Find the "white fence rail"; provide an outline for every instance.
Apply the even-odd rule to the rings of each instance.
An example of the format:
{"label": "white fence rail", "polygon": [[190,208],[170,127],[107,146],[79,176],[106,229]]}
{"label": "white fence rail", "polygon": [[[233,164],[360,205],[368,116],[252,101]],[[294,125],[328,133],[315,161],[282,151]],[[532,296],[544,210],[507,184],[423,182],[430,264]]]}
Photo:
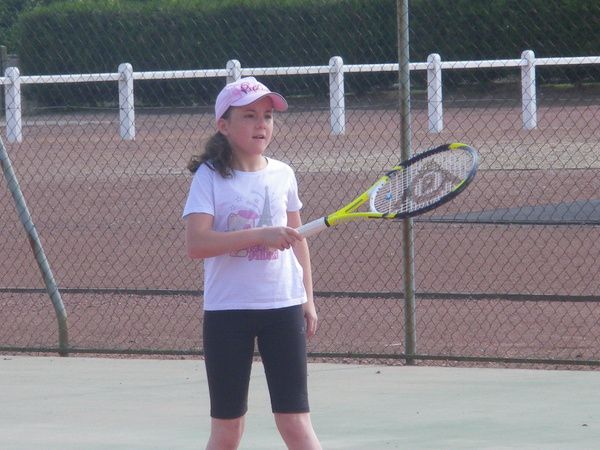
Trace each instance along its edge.
{"label": "white fence rail", "polygon": [[[355,65],[344,65],[342,58],[336,55],[330,59],[329,65],[261,68],[242,68],[238,60],[229,60],[225,69],[159,71],[134,72],[131,63],[120,64],[116,73],[105,73],[66,75],[44,75],[22,76],[16,67],[7,67],[4,77],[0,77],[0,85],[4,85],[5,95],[6,133],[8,142],[21,142],[23,138],[22,125],[21,86],[27,84],[42,84],[100,82],[118,82],[120,136],[125,140],[135,140],[134,80],[155,80],[216,78],[223,77],[229,82],[244,76],[276,76],[318,74],[329,75],[330,109],[330,120],[332,133],[337,135],[345,133],[344,73],[384,72],[396,72],[400,69],[398,63]],[[502,68],[521,68],[522,121],[524,129],[533,129],[537,127],[536,66],[555,66],[600,64],[600,56],[580,57],[536,58],[533,51],[525,50],[519,59],[484,60],[470,61],[442,61],[438,54],[430,54],[426,62],[409,64],[410,71],[427,71],[428,91],[428,128],[430,132],[437,133],[443,131],[443,107],[442,74],[444,70]]]}

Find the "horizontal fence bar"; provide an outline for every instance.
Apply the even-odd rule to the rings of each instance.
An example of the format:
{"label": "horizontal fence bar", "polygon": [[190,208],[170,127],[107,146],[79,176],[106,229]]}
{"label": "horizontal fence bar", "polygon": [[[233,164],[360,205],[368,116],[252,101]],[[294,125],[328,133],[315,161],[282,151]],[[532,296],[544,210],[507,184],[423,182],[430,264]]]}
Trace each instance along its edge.
{"label": "horizontal fence bar", "polygon": [[207,78],[225,77],[229,75],[229,71],[226,69],[212,69],[210,70],[190,70],[168,71],[157,71],[137,72],[133,72],[133,78],[136,80],[141,80],[184,79]]}
{"label": "horizontal fence bar", "polygon": [[[157,289],[131,289],[109,288],[61,288],[61,292],[68,294],[83,294],[106,295],[126,295],[149,296],[203,296],[203,290],[179,290]],[[0,288],[0,293],[27,294],[41,294],[47,292],[43,289],[39,288]]]}
{"label": "horizontal fence bar", "polygon": [[[445,361],[482,363],[544,365],[551,366],[555,365],[566,366],[600,367],[600,360],[554,359],[548,358],[468,356],[448,355],[432,355],[417,354],[409,355],[411,359],[423,361]],[[199,349],[177,350],[145,349],[117,349],[68,347],[68,353],[73,354],[124,355],[144,355],[149,356],[153,355],[166,356],[194,356],[201,357],[205,353]],[[397,354],[350,352],[345,353],[325,352],[312,352],[308,350],[308,358],[345,359],[343,358],[385,360],[397,360],[402,361],[407,359],[406,355],[402,353]],[[21,347],[0,346],[0,353],[57,353],[60,349],[56,347]]]}
{"label": "horizontal fence bar", "polygon": [[[229,82],[244,76],[274,76],[329,75],[330,107],[330,126],[333,135],[345,134],[344,74],[351,73],[399,72],[399,63],[367,64],[344,64],[341,57],[332,57],[328,65],[242,68],[238,60],[229,60],[224,69],[204,69],[161,71],[147,71],[135,72],[129,63],[120,64],[118,73],[103,73],[56,75],[20,75],[17,68],[7,68],[6,75],[0,78],[0,83],[5,87],[7,127],[8,142],[22,142],[22,126],[20,121],[21,107],[21,85],[36,84],[110,82],[119,82],[120,135],[123,140],[135,140],[135,114],[133,80],[168,80],[181,79],[224,78]],[[536,58],[532,50],[527,50],[521,53],[521,58],[490,60],[458,61],[442,61],[438,54],[429,55],[427,62],[409,63],[409,71],[428,71],[428,81],[433,79],[428,88],[428,128],[431,133],[440,133],[443,129],[442,86],[442,70],[458,70],[498,68],[521,68],[521,88],[523,129],[530,130],[537,128],[537,112],[535,70],[536,66],[550,66],[600,64],[600,56]]]}
{"label": "horizontal fence bar", "polygon": [[566,57],[544,58],[536,58],[536,65],[579,65],[596,64],[600,64],[600,56],[588,56],[584,57]]}
{"label": "horizontal fence bar", "polygon": [[[109,73],[39,75],[21,75],[21,84],[81,83],[90,82],[110,82],[119,80],[119,72]],[[230,74],[227,69],[193,69],[191,70],[163,71],[150,71],[134,72],[134,80],[175,79],[206,78],[224,77]],[[296,75],[325,74],[330,73],[330,65],[315,65],[309,66],[241,68],[241,76],[273,76]],[[442,69],[470,69],[493,68],[520,67],[526,64],[523,59],[502,59],[499,60],[442,61],[441,65]],[[600,64],[600,56],[587,56],[583,57],[565,57],[535,58],[535,65],[544,66],[577,65]],[[400,66],[396,63],[383,63],[381,64],[348,64],[343,66],[342,70],[346,73],[397,72]],[[411,71],[428,70],[429,63],[425,62],[408,64]],[[10,82],[7,77],[1,76],[0,84],[4,85]]]}
{"label": "horizontal fence bar", "polygon": [[[484,293],[480,292],[470,293],[446,292],[416,292],[416,298],[423,300],[446,300],[469,301],[482,301],[486,300],[524,302],[552,302],[575,303],[600,303],[600,296],[593,295],[534,294],[492,293]],[[66,294],[123,295],[132,295],[152,297],[169,296],[196,296],[200,297],[204,294],[201,290],[140,289],[99,288],[60,288],[61,293]],[[315,297],[326,298],[344,298],[395,299],[403,299],[405,295],[401,292],[318,291],[314,291]],[[0,288],[0,294],[45,294],[46,290],[39,288]]]}
{"label": "horizontal fence bar", "polygon": [[[142,349],[114,349],[92,348],[86,348],[68,347],[69,354],[87,354],[110,355],[150,355],[173,356],[203,356],[203,351],[199,349],[181,350]],[[53,347],[21,347],[0,346],[0,353],[57,353],[60,349]]]}
{"label": "horizontal fence bar", "polygon": [[552,365],[594,366],[600,366],[600,360],[553,359],[546,358],[509,357],[460,356],[450,355],[411,355],[414,359],[426,361],[446,361],[469,362],[499,363],[510,364],[525,364]]}
{"label": "horizontal fence bar", "polygon": [[22,75],[20,78],[22,84],[50,84],[73,83],[102,82],[119,81],[120,73],[93,73],[91,74],[67,75],[44,75],[28,76]]}
{"label": "horizontal fence bar", "polygon": [[519,67],[525,64],[522,59],[507,59],[505,60],[486,60],[464,61],[441,61],[441,69],[471,69],[494,68]]}
{"label": "horizontal fence bar", "polygon": [[330,74],[330,67],[328,64],[323,66],[301,66],[279,67],[251,68],[241,68],[241,76],[274,76],[297,75]]}
{"label": "horizontal fence bar", "polygon": [[[465,356],[445,355],[435,355],[411,354],[409,358],[424,361],[445,361],[468,362],[498,363],[509,364],[534,364],[551,366],[556,365],[591,366],[600,366],[600,360],[549,359],[548,358],[506,357]],[[405,360],[409,357],[403,353],[393,354],[366,353],[350,352],[346,353],[320,352],[309,352],[307,356],[318,358],[341,358],[387,360]]]}

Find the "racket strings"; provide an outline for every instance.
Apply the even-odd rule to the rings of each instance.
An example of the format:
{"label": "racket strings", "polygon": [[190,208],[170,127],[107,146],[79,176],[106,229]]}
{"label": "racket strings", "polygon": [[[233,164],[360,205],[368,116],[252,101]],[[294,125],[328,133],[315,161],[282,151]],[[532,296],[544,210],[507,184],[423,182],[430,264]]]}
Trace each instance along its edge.
{"label": "racket strings", "polygon": [[401,214],[424,208],[435,203],[451,192],[467,178],[473,163],[471,155],[467,152],[445,151],[419,160],[405,168],[392,172],[387,182],[378,189],[372,203],[372,208],[379,213],[388,214]]}

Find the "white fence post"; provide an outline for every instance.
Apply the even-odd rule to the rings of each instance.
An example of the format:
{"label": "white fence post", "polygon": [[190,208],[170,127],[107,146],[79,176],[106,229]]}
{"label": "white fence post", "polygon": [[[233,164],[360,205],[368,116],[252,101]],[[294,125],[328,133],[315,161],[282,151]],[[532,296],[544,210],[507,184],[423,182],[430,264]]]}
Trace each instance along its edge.
{"label": "white fence post", "polygon": [[522,107],[522,118],[524,128],[528,130],[535,129],[537,126],[537,112],[536,89],[535,53],[531,50],[527,50],[522,52],[521,56],[525,64],[521,66]]}
{"label": "white fence post", "polygon": [[239,61],[237,60],[229,60],[226,65],[226,69],[229,73],[227,77],[226,82],[228,84],[237,80],[241,78],[241,65]]}
{"label": "white fence post", "polygon": [[330,90],[330,110],[331,118],[330,118],[332,133],[335,135],[340,135],[345,133],[345,109],[344,86],[344,80],[343,61],[341,57],[336,56],[331,58],[329,62],[330,72],[329,76]]}
{"label": "white fence post", "polygon": [[429,132],[434,133],[440,133],[443,129],[443,114],[442,91],[442,76],[441,59],[440,54],[429,54],[427,61],[428,65],[427,72],[427,83],[428,87],[427,91],[428,101],[428,119]]}
{"label": "white fence post", "polygon": [[13,143],[18,142],[22,142],[22,123],[21,100],[21,86],[20,73],[18,67],[8,67],[5,72],[5,76],[10,81],[5,86],[5,103],[6,127],[7,141]]}
{"label": "white fence post", "polygon": [[131,63],[124,63],[119,65],[118,70],[120,76],[118,84],[119,94],[120,122],[120,134],[123,140],[135,140],[135,119],[134,96],[134,90],[133,69]]}

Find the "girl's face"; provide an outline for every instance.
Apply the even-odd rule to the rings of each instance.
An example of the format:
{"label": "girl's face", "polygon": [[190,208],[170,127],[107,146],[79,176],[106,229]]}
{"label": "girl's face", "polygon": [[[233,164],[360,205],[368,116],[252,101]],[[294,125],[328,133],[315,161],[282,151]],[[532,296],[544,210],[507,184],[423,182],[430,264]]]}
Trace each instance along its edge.
{"label": "girl's face", "polygon": [[267,96],[248,105],[239,107],[232,107],[227,118],[222,118],[218,120],[217,125],[218,130],[227,138],[231,146],[233,152],[234,160],[243,161],[251,161],[261,156],[271,142],[273,130],[273,109],[272,102]]}

